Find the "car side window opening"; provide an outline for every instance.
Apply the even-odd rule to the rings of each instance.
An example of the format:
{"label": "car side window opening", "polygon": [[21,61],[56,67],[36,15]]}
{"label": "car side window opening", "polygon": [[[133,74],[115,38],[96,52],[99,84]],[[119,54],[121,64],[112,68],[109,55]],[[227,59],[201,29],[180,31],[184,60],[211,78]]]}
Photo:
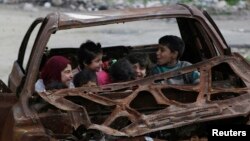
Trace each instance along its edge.
{"label": "car side window opening", "polygon": [[223,88],[242,88],[246,87],[246,86],[242,80],[233,70],[228,63],[222,63],[217,65],[213,67],[212,68],[212,86],[214,89]]}
{"label": "car side window opening", "polygon": [[[230,98],[239,96],[242,94],[244,94],[244,90],[241,91],[243,92],[238,91],[237,93],[236,89],[245,88],[246,86],[244,82],[233,70],[228,63],[222,63],[212,67],[212,83],[211,81],[212,88],[214,92],[210,96],[209,94],[209,99],[212,101],[229,99]],[[216,92],[217,91],[219,92]]]}
{"label": "car side window opening", "polygon": [[186,45],[186,49],[182,56],[181,60],[185,60],[190,62],[194,64],[195,63],[211,58],[217,55],[218,55],[218,51],[214,49],[216,48],[214,44],[210,38],[207,33],[199,22],[193,19],[181,18],[177,19],[179,26],[181,34],[181,36]]}

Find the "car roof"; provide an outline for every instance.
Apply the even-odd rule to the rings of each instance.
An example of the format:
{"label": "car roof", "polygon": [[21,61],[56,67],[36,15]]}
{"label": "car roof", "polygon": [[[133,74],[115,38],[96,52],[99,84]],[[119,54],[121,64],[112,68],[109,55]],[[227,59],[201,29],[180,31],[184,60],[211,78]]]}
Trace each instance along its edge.
{"label": "car roof", "polygon": [[76,28],[102,25],[116,23],[121,23],[131,21],[141,20],[162,18],[167,17],[188,17],[190,18],[196,16],[202,16],[201,12],[197,9],[195,7],[179,4],[175,4],[177,5],[172,5],[157,7],[144,8],[117,10],[107,10],[85,13],[84,14],[78,13],[52,13],[47,16],[47,18],[57,20],[56,24],[57,30],[62,30],[70,28]]}

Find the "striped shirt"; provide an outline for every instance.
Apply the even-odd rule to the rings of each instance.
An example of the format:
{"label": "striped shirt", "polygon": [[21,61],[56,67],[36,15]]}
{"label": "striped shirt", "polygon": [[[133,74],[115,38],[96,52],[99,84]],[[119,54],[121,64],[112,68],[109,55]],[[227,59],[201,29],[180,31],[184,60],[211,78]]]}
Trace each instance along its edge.
{"label": "striped shirt", "polygon": [[[177,76],[170,78],[167,79],[167,83],[170,84],[195,84],[199,83],[199,81],[200,73],[198,71],[195,71],[185,74]],[[152,74],[158,74],[171,71],[174,71],[181,68],[192,65],[192,64],[186,61],[179,61],[175,64],[177,65],[171,66],[167,66],[161,65],[161,66],[159,65],[155,66],[152,70]]]}

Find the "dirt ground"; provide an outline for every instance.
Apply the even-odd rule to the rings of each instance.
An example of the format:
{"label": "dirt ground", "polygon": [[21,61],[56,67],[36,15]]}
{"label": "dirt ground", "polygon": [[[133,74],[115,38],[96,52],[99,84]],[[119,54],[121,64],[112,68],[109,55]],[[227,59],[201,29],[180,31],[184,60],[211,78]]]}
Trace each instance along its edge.
{"label": "dirt ground", "polygon": [[[19,48],[24,35],[32,22],[36,18],[41,16],[45,16],[49,13],[56,11],[66,11],[62,9],[48,9],[42,8],[44,9],[32,8],[27,10],[23,10],[23,8],[19,8],[22,6],[14,5],[6,5],[0,4],[0,33],[1,31],[0,38],[1,40],[0,45],[1,49],[0,54],[0,77],[6,84],[7,82],[9,73],[10,73],[14,60],[16,60]],[[217,25],[218,25],[228,44],[250,44],[250,14],[242,16],[243,15],[225,16],[213,16]]]}

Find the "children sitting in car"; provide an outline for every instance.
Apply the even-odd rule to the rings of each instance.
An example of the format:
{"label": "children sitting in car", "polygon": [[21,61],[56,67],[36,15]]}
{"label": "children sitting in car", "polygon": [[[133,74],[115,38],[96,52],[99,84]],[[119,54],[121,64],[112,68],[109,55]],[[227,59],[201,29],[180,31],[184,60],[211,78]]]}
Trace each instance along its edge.
{"label": "children sitting in car", "polygon": [[[154,67],[152,71],[153,74],[157,74],[165,72],[172,71],[188,66],[193,65],[189,62],[185,61],[181,61],[179,60],[182,55],[184,51],[185,47],[184,43],[181,38],[178,37],[173,35],[168,35],[161,37],[159,40],[159,45],[158,49],[156,53],[157,59],[157,66]],[[181,75],[171,78],[170,77],[167,81],[167,83],[172,84],[195,84],[199,82],[199,78],[200,74],[198,71],[193,71],[193,72],[185,74],[186,75]]]}

